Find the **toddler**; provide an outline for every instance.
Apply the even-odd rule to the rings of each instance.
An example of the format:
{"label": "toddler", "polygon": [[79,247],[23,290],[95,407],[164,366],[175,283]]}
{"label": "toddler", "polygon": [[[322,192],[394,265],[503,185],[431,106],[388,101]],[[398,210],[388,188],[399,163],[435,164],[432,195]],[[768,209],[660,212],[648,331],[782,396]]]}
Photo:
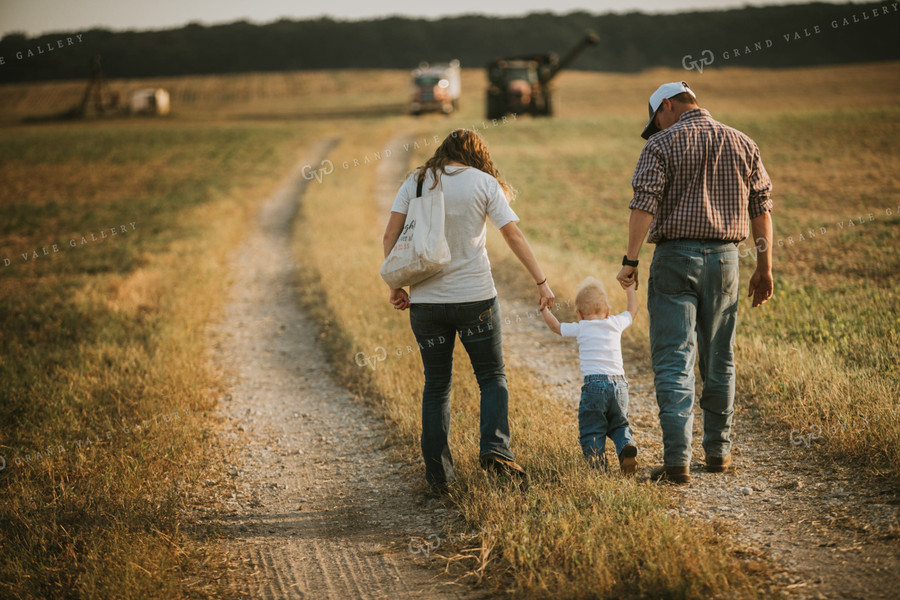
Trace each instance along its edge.
{"label": "toddler", "polygon": [[585,457],[606,469],[605,446],[607,436],[613,441],[622,472],[627,475],[633,475],[637,467],[637,450],[627,418],[628,396],[628,385],[625,377],[621,349],[621,333],[632,324],[638,305],[634,284],[626,288],[627,310],[611,317],[607,295],[601,283],[590,276],[578,287],[575,299],[577,322],[561,324],[547,307],[540,312],[550,330],[564,337],[575,337],[579,347],[581,369],[584,376],[578,415],[580,443]]}

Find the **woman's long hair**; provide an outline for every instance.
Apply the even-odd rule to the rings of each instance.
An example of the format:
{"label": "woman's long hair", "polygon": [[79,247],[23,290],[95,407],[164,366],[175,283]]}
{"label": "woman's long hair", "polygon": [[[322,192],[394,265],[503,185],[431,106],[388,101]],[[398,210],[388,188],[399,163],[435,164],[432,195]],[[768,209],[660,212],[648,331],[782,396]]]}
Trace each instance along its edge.
{"label": "woman's long hair", "polygon": [[467,166],[476,168],[494,177],[500,185],[508,201],[512,201],[515,197],[516,193],[515,189],[505,181],[491,159],[490,153],[482,137],[474,131],[465,129],[457,129],[449,134],[422,167],[417,168],[416,183],[423,182],[428,170],[432,171],[434,182],[430,189],[435,189],[438,179],[438,170],[443,174],[451,176],[460,172],[446,173],[446,166],[453,161]]}

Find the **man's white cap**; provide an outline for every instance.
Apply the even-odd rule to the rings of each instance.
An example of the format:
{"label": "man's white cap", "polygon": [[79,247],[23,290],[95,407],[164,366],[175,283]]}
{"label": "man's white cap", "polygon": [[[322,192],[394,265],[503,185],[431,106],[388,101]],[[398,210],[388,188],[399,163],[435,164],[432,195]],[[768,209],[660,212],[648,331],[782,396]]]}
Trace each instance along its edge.
{"label": "man's white cap", "polygon": [[659,130],[654,123],[654,117],[661,104],[664,99],[671,98],[685,92],[690,93],[696,100],[696,96],[685,81],[667,83],[660,85],[657,89],[651,96],[649,100],[649,121],[644,129],[642,133],[642,138],[647,139]]}

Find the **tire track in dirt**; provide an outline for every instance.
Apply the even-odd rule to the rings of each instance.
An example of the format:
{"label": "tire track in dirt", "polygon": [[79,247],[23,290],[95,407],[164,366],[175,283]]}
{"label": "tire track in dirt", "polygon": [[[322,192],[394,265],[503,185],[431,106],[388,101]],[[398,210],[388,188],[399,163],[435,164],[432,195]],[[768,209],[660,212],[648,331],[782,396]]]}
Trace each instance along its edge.
{"label": "tire track in dirt", "polygon": [[224,321],[212,333],[214,359],[229,375],[229,392],[217,407],[228,425],[219,437],[232,464],[225,469],[234,481],[223,512],[211,519],[226,536],[222,543],[239,566],[231,571],[230,586],[237,593],[270,600],[289,598],[391,598],[482,598],[417,564],[407,545],[410,538],[444,530],[454,517],[439,501],[424,500],[421,490],[409,482],[422,475],[410,465],[400,464],[386,445],[387,433],[385,422],[331,378],[332,370],[316,342],[317,327],[303,314],[297,295],[291,239],[297,208],[306,187],[317,182],[303,177],[303,165],[318,165],[338,145],[339,139],[324,140],[288,175],[280,189],[262,204],[257,222],[251,225],[246,240],[234,254],[232,292]]}

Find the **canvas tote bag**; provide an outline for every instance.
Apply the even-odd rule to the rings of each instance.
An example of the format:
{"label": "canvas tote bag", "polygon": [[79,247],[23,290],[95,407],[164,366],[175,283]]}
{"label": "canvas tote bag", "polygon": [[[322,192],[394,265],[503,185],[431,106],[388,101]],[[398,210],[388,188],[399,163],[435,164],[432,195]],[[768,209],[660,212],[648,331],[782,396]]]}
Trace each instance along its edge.
{"label": "canvas tote bag", "polygon": [[410,200],[409,207],[404,227],[397,242],[382,265],[380,273],[385,282],[393,289],[414,285],[436,274],[449,264],[451,259],[449,246],[445,234],[445,206],[442,185],[422,196],[424,180],[418,183],[416,198]]}

